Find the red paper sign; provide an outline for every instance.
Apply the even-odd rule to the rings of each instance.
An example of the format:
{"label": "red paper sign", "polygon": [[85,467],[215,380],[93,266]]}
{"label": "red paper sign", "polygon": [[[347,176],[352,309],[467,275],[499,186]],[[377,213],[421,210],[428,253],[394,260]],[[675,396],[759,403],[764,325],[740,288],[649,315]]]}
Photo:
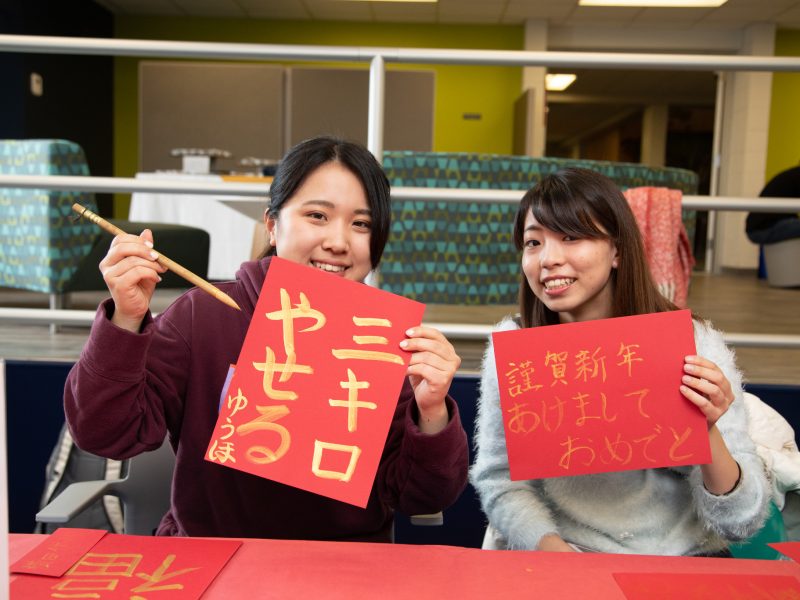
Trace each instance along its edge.
{"label": "red paper sign", "polygon": [[493,340],[510,469],[511,480],[520,480],[659,467],[707,463],[711,460],[705,416],[679,392],[685,356],[695,352],[690,311],[685,310],[493,333]]}
{"label": "red paper sign", "polygon": [[178,538],[108,534],[76,561],[62,577],[46,577],[34,575],[20,575],[11,582],[10,589],[13,598],[94,598],[100,600],[129,600],[133,598],[165,598],[187,600],[199,598],[243,542],[233,540]]}
{"label": "red paper sign", "polygon": [[398,347],[408,328],[420,324],[425,307],[420,303],[288,261],[273,257],[206,455],[206,460],[359,506],[366,506],[408,364],[409,354]]}
{"label": "red paper sign", "polygon": [[59,528],[34,549],[13,564],[10,569],[12,573],[25,573],[38,575],[61,576],[103,537],[108,533],[103,530],[72,528]]}
{"label": "red paper sign", "polygon": [[716,573],[705,574],[695,573],[614,573],[613,576],[628,600],[672,600],[678,598],[682,600],[707,600],[711,599],[730,600],[787,600],[800,598],[800,582],[796,577],[771,575]]}
{"label": "red paper sign", "polygon": [[768,544],[771,547],[775,549],[779,552],[795,561],[800,563],[800,542],[781,542]]}

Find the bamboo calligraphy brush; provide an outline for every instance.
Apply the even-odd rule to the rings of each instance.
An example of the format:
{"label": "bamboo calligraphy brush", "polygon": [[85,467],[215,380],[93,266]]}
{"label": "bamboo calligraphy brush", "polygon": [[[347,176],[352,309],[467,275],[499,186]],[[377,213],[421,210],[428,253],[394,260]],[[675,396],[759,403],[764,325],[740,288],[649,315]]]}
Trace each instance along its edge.
{"label": "bamboo calligraphy brush", "polygon": [[[163,266],[184,279],[213,296],[220,301],[229,306],[237,310],[241,310],[237,303],[229,296],[210,283],[159,252],[156,261]],[[72,209],[81,216],[85,217],[105,230],[115,236],[127,233],[82,205],[76,203],[72,205]]]}

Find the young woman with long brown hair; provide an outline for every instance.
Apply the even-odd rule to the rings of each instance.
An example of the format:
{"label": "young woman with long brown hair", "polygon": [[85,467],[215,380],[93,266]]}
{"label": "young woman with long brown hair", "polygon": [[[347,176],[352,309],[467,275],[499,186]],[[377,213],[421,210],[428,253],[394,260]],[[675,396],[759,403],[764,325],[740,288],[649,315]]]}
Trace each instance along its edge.
{"label": "young woman with long brown hair", "polygon": [[[477,457],[470,474],[489,522],[484,547],[496,548],[680,555],[726,555],[729,543],[749,538],[761,527],[766,515],[769,494],[763,466],[747,434],[741,375],[720,333],[707,322],[693,318],[697,355],[685,357],[684,376],[674,384],[706,416],[713,462],[697,466],[651,469],[511,482],[493,349],[490,342],[484,360],[476,436]],[[586,169],[568,169],[546,177],[523,197],[514,223],[514,238],[521,255],[520,315],[501,321],[498,331],[676,310],[676,306],[660,295],[650,276],[637,223],[624,197],[612,180]]]}

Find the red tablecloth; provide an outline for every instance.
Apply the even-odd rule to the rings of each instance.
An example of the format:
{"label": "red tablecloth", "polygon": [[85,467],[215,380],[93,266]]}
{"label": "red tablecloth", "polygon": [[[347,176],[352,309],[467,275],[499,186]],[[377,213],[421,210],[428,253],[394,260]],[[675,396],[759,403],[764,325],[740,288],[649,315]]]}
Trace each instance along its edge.
{"label": "red tablecloth", "polygon": [[[692,574],[698,573],[780,575],[800,578],[800,565],[792,561],[666,557],[597,554],[562,554],[539,552],[490,551],[455,547],[246,539],[240,548],[204,595],[203,599],[268,598],[377,598],[382,600],[439,598],[470,599],[536,597],[543,598],[626,599],[611,574],[621,572],[631,573]],[[11,534],[9,551],[12,564],[42,540],[43,536],[31,534]]]}

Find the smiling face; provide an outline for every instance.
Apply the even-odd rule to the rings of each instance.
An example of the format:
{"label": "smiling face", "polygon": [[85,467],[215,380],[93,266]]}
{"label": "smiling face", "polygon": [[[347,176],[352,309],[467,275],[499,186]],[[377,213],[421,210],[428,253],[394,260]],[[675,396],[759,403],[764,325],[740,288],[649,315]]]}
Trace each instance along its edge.
{"label": "smiling face", "polygon": [[265,221],[270,245],[275,247],[277,256],[355,281],[363,281],[371,269],[370,254],[371,220],[370,211],[364,189],[359,179],[349,170],[337,162],[327,162],[308,175],[292,196],[283,204],[277,217],[267,217]]}
{"label": "smiling face", "polygon": [[522,268],[532,292],[551,310],[558,313],[561,323],[612,317],[613,285],[611,274],[618,263],[617,250],[609,239],[578,238],[546,228],[538,223],[532,212],[528,211],[524,226]]}

